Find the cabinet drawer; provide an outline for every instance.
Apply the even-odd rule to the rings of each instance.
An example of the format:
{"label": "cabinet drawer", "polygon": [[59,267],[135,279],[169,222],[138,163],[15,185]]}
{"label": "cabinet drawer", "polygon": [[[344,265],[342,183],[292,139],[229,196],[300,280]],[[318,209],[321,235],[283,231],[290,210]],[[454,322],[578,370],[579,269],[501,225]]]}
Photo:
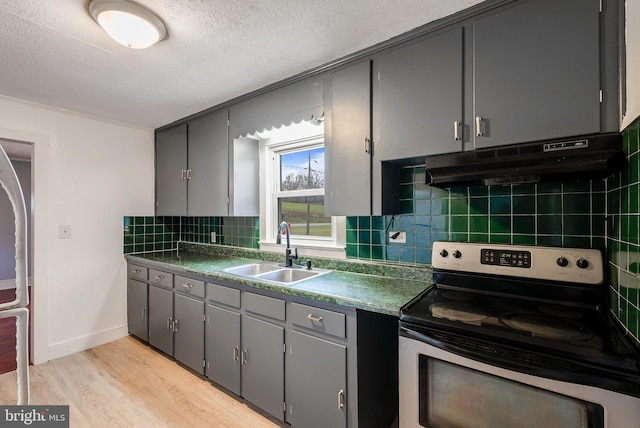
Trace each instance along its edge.
{"label": "cabinet drawer", "polygon": [[211,301],[217,302],[226,305],[236,308],[240,308],[240,290],[228,287],[215,284],[207,283],[207,298]]}
{"label": "cabinet drawer", "polygon": [[296,303],[291,303],[291,315],[292,324],[305,328],[342,338],[346,338],[346,320],[345,314],[340,313],[324,309],[320,309],[315,307]]}
{"label": "cabinet drawer", "polygon": [[130,264],[128,266],[128,276],[131,278],[142,280],[146,281],[148,278],[148,268],[142,266]]}
{"label": "cabinet drawer", "polygon": [[167,288],[173,288],[173,274],[160,271],[152,269],[149,269],[149,281],[154,284]]}
{"label": "cabinet drawer", "polygon": [[245,310],[251,312],[278,320],[283,321],[285,320],[285,301],[283,300],[256,294],[252,293],[246,292],[244,296],[244,305]]}
{"label": "cabinet drawer", "polygon": [[204,281],[196,280],[191,278],[175,275],[174,287],[176,291],[185,294],[197,297],[204,298],[205,294],[205,285]]}

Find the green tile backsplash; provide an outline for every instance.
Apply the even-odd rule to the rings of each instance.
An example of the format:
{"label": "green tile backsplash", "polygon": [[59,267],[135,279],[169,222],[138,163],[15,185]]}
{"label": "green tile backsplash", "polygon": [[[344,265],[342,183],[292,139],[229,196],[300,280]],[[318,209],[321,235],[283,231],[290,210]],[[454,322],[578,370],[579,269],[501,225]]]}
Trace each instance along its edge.
{"label": "green tile backsplash", "polygon": [[196,243],[211,243],[211,232],[216,232],[216,244],[258,249],[259,233],[259,217],[172,217],[168,216],[148,217],[124,216],[124,254],[128,253],[154,251],[177,248],[177,241],[182,241]]}
{"label": "green tile backsplash", "polygon": [[608,195],[608,211],[609,215],[608,230],[608,249],[610,304],[612,310],[626,329],[628,334],[635,339],[637,345],[640,346],[640,327],[639,323],[640,313],[640,204],[639,200],[640,178],[640,119],[638,119],[623,132],[623,148],[628,160],[628,166],[620,173],[610,179]]}
{"label": "green tile backsplash", "polygon": [[[347,217],[347,257],[412,264],[430,264],[432,242],[439,240],[457,240],[462,241],[598,248],[604,250],[606,246],[605,226],[606,222],[606,181],[602,180],[498,186],[485,186],[441,189],[425,185],[425,167],[408,167],[400,173],[401,187],[408,190],[402,192],[404,197],[401,211],[406,212],[395,216]],[[408,234],[406,244],[390,243],[388,237],[390,231],[404,231]]]}

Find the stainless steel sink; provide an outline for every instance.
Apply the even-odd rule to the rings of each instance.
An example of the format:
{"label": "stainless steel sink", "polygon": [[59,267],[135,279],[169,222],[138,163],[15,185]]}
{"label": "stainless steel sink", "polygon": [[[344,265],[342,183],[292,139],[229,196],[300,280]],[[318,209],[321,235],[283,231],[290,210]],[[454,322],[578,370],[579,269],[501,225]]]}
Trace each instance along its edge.
{"label": "stainless steel sink", "polygon": [[320,271],[311,271],[292,268],[282,268],[282,269],[264,274],[259,276],[260,280],[261,279],[283,283],[291,283],[314,277],[320,274]]}
{"label": "stainless steel sink", "polygon": [[299,268],[290,268],[274,264],[258,262],[240,266],[225,269],[224,272],[234,275],[248,277],[283,284],[291,284],[308,279],[330,272],[327,270],[321,270],[315,269],[311,270],[307,270]]}
{"label": "stainless steel sink", "polygon": [[254,276],[269,272],[276,271],[282,268],[278,265],[265,263],[254,263],[252,264],[244,265],[232,268],[225,269],[225,272],[232,274],[243,276]]}

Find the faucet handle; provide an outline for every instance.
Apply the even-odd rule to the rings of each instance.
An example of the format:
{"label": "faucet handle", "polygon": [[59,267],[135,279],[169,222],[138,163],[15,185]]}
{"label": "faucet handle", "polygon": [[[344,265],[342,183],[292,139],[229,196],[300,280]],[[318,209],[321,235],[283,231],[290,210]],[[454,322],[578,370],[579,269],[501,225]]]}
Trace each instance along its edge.
{"label": "faucet handle", "polygon": [[297,260],[299,256],[298,255],[298,251],[297,247],[294,249],[295,251],[294,255],[291,256],[292,259],[296,259]]}

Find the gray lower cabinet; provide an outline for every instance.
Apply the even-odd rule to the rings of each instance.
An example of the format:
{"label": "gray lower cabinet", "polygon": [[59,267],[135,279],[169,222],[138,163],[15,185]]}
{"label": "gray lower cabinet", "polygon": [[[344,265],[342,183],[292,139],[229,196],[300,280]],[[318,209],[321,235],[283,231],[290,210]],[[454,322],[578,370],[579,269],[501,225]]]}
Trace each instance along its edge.
{"label": "gray lower cabinet", "polygon": [[174,320],[173,313],[173,292],[174,291],[153,285],[149,285],[149,344],[169,355],[173,356],[174,351],[173,334],[173,324]]}
{"label": "gray lower cabinet", "polygon": [[129,278],[127,281],[127,313],[128,329],[129,333],[145,341],[148,341],[148,320],[147,316],[148,310],[148,300],[147,296],[148,288],[148,284],[140,281]]}
{"label": "gray lower cabinet", "polygon": [[291,331],[288,337],[288,348],[286,369],[288,414],[287,419],[290,424],[295,427],[314,428],[323,428],[327,427],[338,428],[347,426],[346,388],[347,382],[347,346],[297,331]]}
{"label": "gray lower cabinet", "polygon": [[[241,366],[240,353],[241,315],[237,312],[210,304],[206,305],[206,336],[205,341],[206,375],[209,379],[236,394],[241,396]],[[238,290],[238,302],[240,294]]]}
{"label": "gray lower cabinet", "polygon": [[284,327],[245,315],[242,319],[242,350],[241,354],[242,368],[242,396],[249,401],[279,419],[284,421]]}
{"label": "gray lower cabinet", "polygon": [[204,374],[204,302],[199,300],[176,293],[174,304],[174,358],[200,374]]}

